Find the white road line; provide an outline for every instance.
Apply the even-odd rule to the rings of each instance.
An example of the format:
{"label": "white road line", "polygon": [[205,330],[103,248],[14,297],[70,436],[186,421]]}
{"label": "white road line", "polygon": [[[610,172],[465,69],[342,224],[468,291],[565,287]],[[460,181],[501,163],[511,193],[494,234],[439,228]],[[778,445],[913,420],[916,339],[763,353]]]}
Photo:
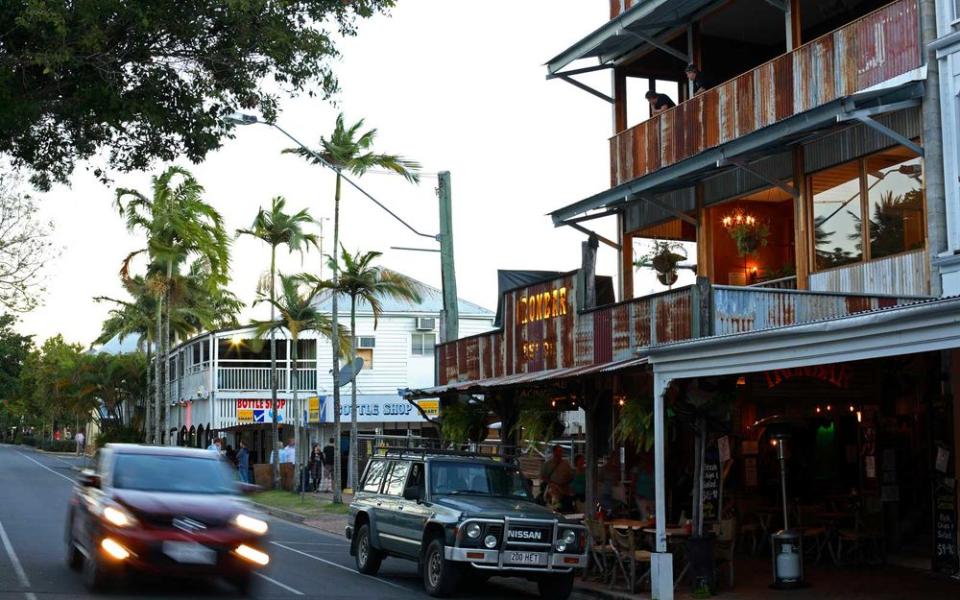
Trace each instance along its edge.
{"label": "white road line", "polygon": [[[26,588],[30,588],[31,585],[26,573],[22,566],[2,523],[0,521],[0,539],[8,555],[14,571],[21,585]],[[36,596],[31,592],[25,592],[26,600],[36,600]]]}
{"label": "white road line", "polygon": [[260,573],[255,572],[254,574],[263,579],[269,582],[298,596],[302,596],[305,594],[298,590],[267,576]]}
{"label": "white road line", "polygon": [[383,584],[392,587],[406,591],[410,590],[403,586],[378,578],[361,574],[356,570],[334,562],[314,556],[310,554],[277,542],[270,542],[272,544],[298,554],[328,565],[369,579]]}
{"label": "white road line", "polygon": [[17,454],[18,454],[36,464],[42,468],[56,475],[65,479],[71,483],[77,483],[74,479],[56,471],[50,468],[36,460],[18,451]]}

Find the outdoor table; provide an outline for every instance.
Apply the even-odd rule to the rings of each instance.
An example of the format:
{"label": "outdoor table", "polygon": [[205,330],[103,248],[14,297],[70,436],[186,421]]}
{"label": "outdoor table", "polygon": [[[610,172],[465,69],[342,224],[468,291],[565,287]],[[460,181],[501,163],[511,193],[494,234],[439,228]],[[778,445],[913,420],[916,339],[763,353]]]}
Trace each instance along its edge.
{"label": "outdoor table", "polygon": [[[666,527],[665,532],[667,539],[667,544],[676,546],[681,542],[691,536],[692,532],[685,527]],[[676,552],[677,556],[683,558],[683,567],[679,573],[675,578],[674,583],[674,590],[679,584],[684,578],[689,569],[690,565],[685,556],[685,552]],[[657,532],[656,528],[652,528],[648,527],[643,529],[643,533],[651,534],[655,536]]]}
{"label": "outdoor table", "polygon": [[629,529],[640,530],[650,526],[650,520],[620,519],[615,519],[607,522],[608,526],[618,529]]}

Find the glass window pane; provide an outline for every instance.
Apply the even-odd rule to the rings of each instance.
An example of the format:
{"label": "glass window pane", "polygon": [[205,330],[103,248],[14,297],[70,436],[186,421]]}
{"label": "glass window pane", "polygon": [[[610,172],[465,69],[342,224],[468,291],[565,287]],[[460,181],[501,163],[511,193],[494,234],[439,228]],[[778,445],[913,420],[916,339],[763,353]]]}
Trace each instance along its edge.
{"label": "glass window pane", "polygon": [[877,258],[923,247],[924,241],[923,195],[921,185],[922,169],[919,157],[911,157],[907,149],[899,148],[886,153],[868,158],[867,165],[868,197],[871,258]]}
{"label": "glass window pane", "polygon": [[852,162],[817,174],[811,177],[811,191],[813,195],[813,208],[814,238],[817,269],[824,269],[859,261],[863,255],[863,246],[861,230],[861,212],[859,162]]}
{"label": "glass window pane", "polygon": [[381,460],[376,460],[371,462],[367,470],[366,476],[362,486],[363,491],[370,492],[378,492],[380,488],[380,484],[383,478],[386,462]]}
{"label": "glass window pane", "polygon": [[410,464],[407,462],[395,462],[387,477],[383,493],[390,495],[394,495],[398,496],[402,494]]}
{"label": "glass window pane", "polygon": [[428,356],[434,356],[434,348],[436,344],[436,338],[435,334],[423,334],[423,355]]}
{"label": "glass window pane", "polygon": [[414,356],[422,355],[423,350],[422,345],[422,338],[420,334],[411,334],[411,355]]}

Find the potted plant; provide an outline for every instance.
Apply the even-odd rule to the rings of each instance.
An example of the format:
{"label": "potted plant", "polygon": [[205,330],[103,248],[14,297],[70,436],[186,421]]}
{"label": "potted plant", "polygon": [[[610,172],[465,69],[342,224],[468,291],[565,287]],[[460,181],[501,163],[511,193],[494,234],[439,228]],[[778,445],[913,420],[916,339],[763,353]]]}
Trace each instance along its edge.
{"label": "potted plant", "polygon": [[564,424],[560,417],[560,412],[549,404],[548,398],[542,394],[532,394],[521,399],[519,412],[513,433],[520,432],[523,441],[536,442],[548,442],[562,435],[564,430]]}
{"label": "potted plant", "polygon": [[742,257],[756,253],[761,248],[767,246],[767,239],[769,235],[769,228],[764,222],[752,221],[737,222],[731,225],[727,228],[730,235],[736,245],[738,255]]}
{"label": "potted plant", "polygon": [[682,244],[678,242],[663,240],[654,240],[654,244],[650,251],[642,256],[634,263],[636,267],[650,267],[657,273],[658,280],[664,285],[669,286],[674,284],[678,278],[677,271],[679,263],[687,258],[687,254]]}

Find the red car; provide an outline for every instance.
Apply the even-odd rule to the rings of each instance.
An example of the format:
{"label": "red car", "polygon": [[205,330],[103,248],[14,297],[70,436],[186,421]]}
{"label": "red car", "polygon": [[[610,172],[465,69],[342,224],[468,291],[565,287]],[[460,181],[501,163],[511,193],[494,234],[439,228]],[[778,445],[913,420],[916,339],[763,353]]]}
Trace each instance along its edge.
{"label": "red car", "polygon": [[250,592],[255,571],[269,563],[266,547],[267,522],[240,495],[257,487],[237,482],[227,464],[211,451],[171,447],[108,444],[100,451],[96,471],[85,470],[69,504],[66,532],[68,566],[75,570],[82,570],[85,583],[92,590],[101,589],[131,571],[170,576],[197,577],[223,576],[244,593]]}

